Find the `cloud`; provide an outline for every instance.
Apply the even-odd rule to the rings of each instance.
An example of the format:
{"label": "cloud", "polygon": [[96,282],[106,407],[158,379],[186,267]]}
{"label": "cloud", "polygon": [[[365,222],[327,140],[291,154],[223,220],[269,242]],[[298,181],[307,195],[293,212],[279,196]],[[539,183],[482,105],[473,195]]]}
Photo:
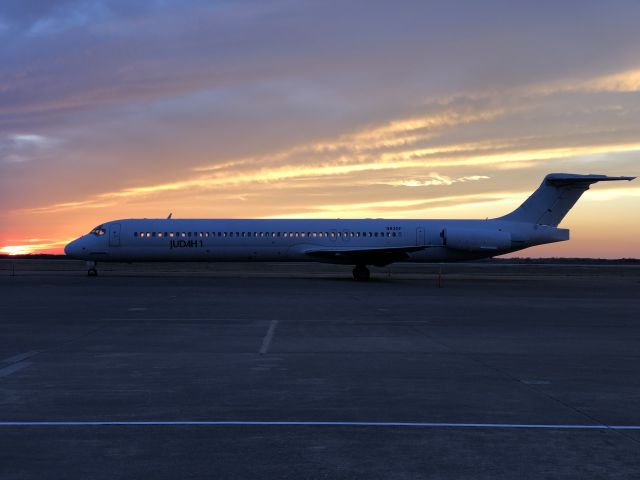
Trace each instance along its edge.
{"label": "cloud", "polygon": [[632,93],[640,91],[640,68],[633,68],[631,69],[602,75],[587,79],[566,79],[547,84],[536,84],[525,87],[524,90],[531,95],[552,95],[560,93],[582,92],[591,93]]}
{"label": "cloud", "polygon": [[55,142],[54,140],[42,135],[34,134],[15,134],[11,136],[15,144],[19,145],[29,145],[44,146],[49,145]]}
{"label": "cloud", "polygon": [[[296,183],[308,179],[331,188],[337,179],[359,185],[390,185],[407,187],[459,183],[465,180],[489,178],[489,175],[461,175],[452,181],[450,176],[421,180],[411,179],[411,175],[421,174],[426,169],[459,169],[465,167],[481,167],[488,172],[530,168],[552,161],[637,152],[640,148],[633,123],[635,112],[622,118],[622,128],[615,124],[619,111],[603,110],[603,115],[614,115],[614,122],[606,122],[606,128],[600,129],[588,124],[560,137],[554,129],[546,133],[547,123],[539,123],[543,119],[563,122],[567,114],[564,106],[550,108],[543,101],[551,92],[547,87],[539,87],[537,95],[544,103],[540,104],[533,100],[530,91],[524,93],[519,89],[497,96],[491,93],[455,97],[426,105],[424,114],[389,120],[380,124],[370,124],[355,131],[266,154],[195,167],[182,173],[181,177],[170,181],[145,184],[94,194],[87,198],[58,202],[35,208],[29,211],[45,213],[84,208],[100,208],[157,196],[217,190],[234,190],[233,194],[242,194],[246,185],[266,185],[296,189]],[[529,120],[539,117],[527,135],[514,135],[511,130],[502,138],[462,141],[473,136],[476,130],[485,131],[487,126],[512,128],[525,117]],[[13,136],[15,142],[39,144],[50,142],[45,136],[23,135]],[[602,78],[623,78],[623,74],[584,80],[583,85],[597,85],[603,82]],[[383,172],[391,178],[380,181],[375,172]],[[563,87],[556,86],[554,92],[561,91]],[[537,135],[533,131],[542,128]]]}
{"label": "cloud", "polygon": [[105,4],[99,1],[91,1],[87,2],[79,2],[75,4],[65,5],[63,4],[53,11],[51,15],[43,17],[34,22],[28,30],[27,35],[32,36],[39,36],[57,34],[68,30],[85,26],[93,22],[99,21],[108,16],[109,11]]}
{"label": "cloud", "polygon": [[432,173],[425,179],[404,179],[386,182],[381,183],[385,185],[411,187],[420,187],[442,185],[452,185],[453,183],[475,181],[488,179],[491,177],[484,175],[475,175],[456,178],[440,175],[436,173]]}
{"label": "cloud", "polygon": [[[128,201],[163,194],[187,191],[193,193],[204,190],[232,188],[260,184],[270,185],[277,184],[285,184],[299,179],[312,178],[330,187],[335,177],[348,176],[356,183],[363,184],[362,174],[380,171],[391,171],[422,170],[426,168],[478,166],[495,169],[523,162],[528,165],[534,160],[553,160],[605,153],[610,154],[615,153],[640,152],[640,143],[596,145],[560,148],[519,150],[515,148],[509,151],[487,154],[483,151],[475,152],[467,149],[445,148],[441,151],[437,149],[426,151],[407,151],[397,154],[381,155],[381,161],[363,162],[351,162],[340,157],[334,163],[327,163],[296,165],[288,164],[272,167],[236,172],[230,167],[217,169],[215,173],[202,175],[173,182],[127,188],[116,191],[103,193],[85,200],[55,204],[31,209],[32,213],[45,213],[78,208],[97,208],[111,205],[119,201]],[[401,180],[394,182],[381,182],[382,184],[413,187],[423,185],[448,185],[482,179],[490,177],[482,175],[473,175],[451,180],[450,178],[437,176],[418,184]],[[462,151],[464,155],[446,156],[451,149],[455,152]],[[368,184],[381,183],[371,179]]]}
{"label": "cloud", "polygon": [[10,164],[26,162],[42,156],[50,148],[61,142],[57,139],[34,133],[21,133],[17,134],[6,135],[4,139],[0,139],[0,163]]}
{"label": "cloud", "polygon": [[388,201],[345,204],[328,204],[315,206],[305,211],[269,216],[264,218],[336,218],[369,218],[374,211],[376,216],[382,216],[388,218],[422,218],[426,215],[432,214],[440,210],[450,211],[455,210],[462,211],[472,205],[484,205],[488,203],[502,204],[515,202],[525,194],[509,192],[495,192],[486,194],[472,194],[452,196],[445,196],[429,199],[404,199]]}

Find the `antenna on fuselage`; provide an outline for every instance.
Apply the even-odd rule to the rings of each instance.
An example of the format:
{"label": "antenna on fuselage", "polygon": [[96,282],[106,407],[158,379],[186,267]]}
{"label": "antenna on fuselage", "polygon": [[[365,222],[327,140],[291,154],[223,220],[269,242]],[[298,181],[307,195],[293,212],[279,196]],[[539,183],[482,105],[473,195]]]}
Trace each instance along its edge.
{"label": "antenna on fuselage", "polygon": [[171,219],[172,217],[172,213],[170,213],[167,218],[167,219]]}

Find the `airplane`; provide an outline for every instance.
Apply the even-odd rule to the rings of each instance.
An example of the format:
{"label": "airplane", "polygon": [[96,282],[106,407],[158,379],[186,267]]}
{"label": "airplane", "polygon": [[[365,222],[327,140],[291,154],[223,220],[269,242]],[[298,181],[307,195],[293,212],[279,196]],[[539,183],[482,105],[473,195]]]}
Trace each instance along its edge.
{"label": "airplane", "polygon": [[383,267],[395,262],[447,262],[473,260],[501,255],[538,245],[569,240],[569,230],[557,226],[580,197],[594,182],[632,180],[636,177],[550,173],[536,191],[511,213],[497,218],[481,220],[339,219],[173,219],[171,214],[167,219],[125,219],[106,222],[68,244],[64,250],[69,258],[87,260],[88,276],[97,276],[97,262],[179,261],[290,262],[309,261],[353,265],[354,280],[367,281],[370,277],[369,265]]}

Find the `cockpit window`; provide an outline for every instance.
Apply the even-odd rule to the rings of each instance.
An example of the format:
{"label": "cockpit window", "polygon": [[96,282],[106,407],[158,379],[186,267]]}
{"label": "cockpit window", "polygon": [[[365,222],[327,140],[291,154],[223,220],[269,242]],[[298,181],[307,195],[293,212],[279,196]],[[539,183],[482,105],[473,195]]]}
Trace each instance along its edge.
{"label": "cockpit window", "polygon": [[96,235],[97,236],[101,236],[105,234],[106,232],[106,231],[103,226],[104,225],[100,225],[91,230],[90,234]]}

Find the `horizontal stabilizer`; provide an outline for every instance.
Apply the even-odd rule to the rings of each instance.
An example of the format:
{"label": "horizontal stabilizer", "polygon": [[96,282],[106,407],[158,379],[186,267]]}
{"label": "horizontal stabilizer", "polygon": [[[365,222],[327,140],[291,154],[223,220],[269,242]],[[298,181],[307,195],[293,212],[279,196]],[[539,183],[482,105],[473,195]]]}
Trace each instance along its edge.
{"label": "horizontal stabilizer", "polygon": [[590,184],[602,181],[619,181],[623,180],[630,181],[637,177],[623,176],[611,176],[590,174],[586,175],[559,173],[553,173],[546,176],[545,180],[554,185],[565,185],[581,183],[588,183]]}

